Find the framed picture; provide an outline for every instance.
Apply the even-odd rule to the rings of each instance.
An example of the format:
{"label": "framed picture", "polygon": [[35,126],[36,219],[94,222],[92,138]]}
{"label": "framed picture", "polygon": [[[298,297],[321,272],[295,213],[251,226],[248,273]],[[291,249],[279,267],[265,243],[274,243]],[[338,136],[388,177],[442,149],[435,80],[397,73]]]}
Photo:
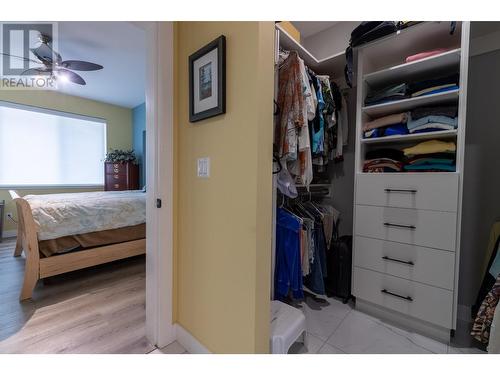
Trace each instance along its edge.
{"label": "framed picture", "polygon": [[225,113],[226,99],[226,86],[225,82],[226,78],[226,66],[225,61],[226,55],[225,46],[226,42],[224,34],[220,36],[193,54],[189,56],[189,118],[190,122],[195,122]]}

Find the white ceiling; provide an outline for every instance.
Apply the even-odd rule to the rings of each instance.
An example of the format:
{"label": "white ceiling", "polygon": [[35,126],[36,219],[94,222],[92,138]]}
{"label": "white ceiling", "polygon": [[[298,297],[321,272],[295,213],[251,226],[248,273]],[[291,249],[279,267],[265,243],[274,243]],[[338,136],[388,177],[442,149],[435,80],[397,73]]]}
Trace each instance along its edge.
{"label": "white ceiling", "polygon": [[71,83],[58,83],[58,90],[64,93],[131,108],[145,102],[145,79],[146,55],[145,34],[144,30],[135,24],[128,22],[58,22],[58,51],[64,60],[83,60],[103,65],[104,69],[98,71],[82,72],[76,72],[83,77],[87,84],[83,86]]}
{"label": "white ceiling", "polygon": [[318,33],[333,26],[340,21],[292,21],[291,23],[298,29],[302,37],[306,38],[310,36]]}

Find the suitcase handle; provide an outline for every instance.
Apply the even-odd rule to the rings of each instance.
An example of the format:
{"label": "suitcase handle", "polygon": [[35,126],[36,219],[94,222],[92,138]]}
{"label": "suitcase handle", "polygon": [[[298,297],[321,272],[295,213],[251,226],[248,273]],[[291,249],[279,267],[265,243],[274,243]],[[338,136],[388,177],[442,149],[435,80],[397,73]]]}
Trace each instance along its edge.
{"label": "suitcase handle", "polygon": [[396,262],[404,264],[411,266],[414,266],[414,262],[410,261],[406,261],[389,257],[387,256],[383,256],[382,258],[383,260]]}
{"label": "suitcase handle", "polygon": [[387,193],[393,193],[391,192],[400,193],[406,193],[415,194],[417,193],[417,189],[398,189],[390,188],[386,188],[383,190]]}
{"label": "suitcase handle", "polygon": [[404,296],[394,293],[391,292],[385,289],[382,289],[381,292],[385,294],[386,294],[403,299],[408,301],[411,302],[413,301],[413,298],[409,296]]}
{"label": "suitcase handle", "polygon": [[409,229],[414,230],[416,229],[416,226],[412,225],[396,224],[394,223],[384,222],[383,225],[389,227],[393,227]]}

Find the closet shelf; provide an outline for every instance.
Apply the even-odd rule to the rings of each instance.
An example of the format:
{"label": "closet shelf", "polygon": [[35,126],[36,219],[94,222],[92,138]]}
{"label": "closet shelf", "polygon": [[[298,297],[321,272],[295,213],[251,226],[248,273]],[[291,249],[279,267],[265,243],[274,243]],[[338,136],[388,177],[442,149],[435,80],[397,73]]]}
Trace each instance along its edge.
{"label": "closet shelf", "polygon": [[459,69],[460,57],[460,47],[452,50],[433,56],[419,60],[394,66],[364,75],[365,82],[372,87],[380,86],[385,84],[389,84],[397,82],[403,82],[407,80],[421,76],[428,72],[439,72],[453,68]]}
{"label": "closet shelf", "polygon": [[322,59],[317,59],[314,55],[298,42],[278,24],[274,26],[279,32],[279,45],[283,47],[284,49],[297,52],[304,61],[305,65],[307,66],[317,73],[329,75],[334,80],[344,77],[344,67],[346,62],[345,57],[345,51],[340,51],[332,55]]}
{"label": "closet shelf", "polygon": [[433,104],[450,102],[458,100],[459,93],[459,89],[455,90],[439,93],[395,101],[369,106],[362,107],[363,112],[371,117],[379,117],[385,115],[401,112],[413,109],[421,106]]}
{"label": "closet shelf", "polygon": [[447,130],[439,131],[424,133],[408,134],[402,135],[396,135],[384,137],[374,138],[365,138],[361,139],[361,143],[370,144],[386,143],[399,142],[413,141],[417,140],[434,139],[443,138],[456,137],[458,133],[456,129],[454,130]]}

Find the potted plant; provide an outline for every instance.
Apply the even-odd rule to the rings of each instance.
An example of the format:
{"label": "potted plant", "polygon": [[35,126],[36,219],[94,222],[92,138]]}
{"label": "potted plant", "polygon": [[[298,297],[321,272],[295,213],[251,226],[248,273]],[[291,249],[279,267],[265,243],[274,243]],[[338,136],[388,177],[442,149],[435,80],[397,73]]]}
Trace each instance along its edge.
{"label": "potted plant", "polygon": [[137,166],[138,162],[138,161],[135,155],[134,150],[122,150],[116,149],[118,150],[111,149],[106,155],[105,162],[114,163],[131,163]]}

